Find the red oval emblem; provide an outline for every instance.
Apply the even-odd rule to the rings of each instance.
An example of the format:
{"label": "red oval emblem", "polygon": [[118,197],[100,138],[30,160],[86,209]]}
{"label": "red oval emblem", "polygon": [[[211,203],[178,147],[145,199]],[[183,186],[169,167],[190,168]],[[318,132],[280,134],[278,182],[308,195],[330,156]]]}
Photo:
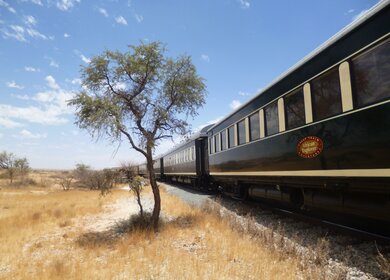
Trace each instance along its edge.
{"label": "red oval emblem", "polygon": [[317,156],[322,152],[323,148],[323,141],[319,138],[315,136],[308,136],[299,141],[299,142],[297,146],[297,152],[300,157],[305,158],[313,158]]}

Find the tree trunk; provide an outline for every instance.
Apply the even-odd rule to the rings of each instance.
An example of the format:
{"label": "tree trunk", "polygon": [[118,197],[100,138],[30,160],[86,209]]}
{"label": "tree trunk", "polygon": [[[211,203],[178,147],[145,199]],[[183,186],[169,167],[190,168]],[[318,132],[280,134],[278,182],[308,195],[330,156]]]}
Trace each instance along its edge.
{"label": "tree trunk", "polygon": [[152,150],[150,146],[148,144],[147,151],[147,165],[150,183],[152,188],[154,199],[154,207],[152,215],[152,220],[154,231],[157,232],[158,230],[159,217],[161,208],[161,199],[159,189],[155,178],[155,174],[153,168],[153,163]]}
{"label": "tree trunk", "polygon": [[137,198],[137,202],[139,206],[140,210],[140,214],[143,220],[144,216],[144,213],[142,204],[140,195],[140,191],[141,190],[137,189],[136,194]]}

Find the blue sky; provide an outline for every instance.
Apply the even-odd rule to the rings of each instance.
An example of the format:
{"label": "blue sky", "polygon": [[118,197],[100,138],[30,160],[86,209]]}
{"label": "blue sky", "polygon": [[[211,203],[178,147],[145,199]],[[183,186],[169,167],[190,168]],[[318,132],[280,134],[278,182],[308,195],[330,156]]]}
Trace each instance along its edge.
{"label": "blue sky", "polygon": [[[127,1],[47,0],[0,0],[0,151],[5,150],[28,158],[33,168],[49,168],[54,169],[73,168],[76,163],[82,162],[97,168],[115,166],[124,160],[141,161],[142,157],[130,149],[126,142],[119,146],[103,140],[97,142],[74,125],[73,109],[66,106],[66,102],[80,89],[80,65],[87,65],[91,57],[107,49],[125,51],[128,45],[159,40],[167,45],[169,56],[190,55],[200,75],[205,78],[208,92],[206,104],[191,123],[194,129],[225,116],[270,83],[274,79],[375,4],[376,0],[261,1],[247,0],[168,0],[161,1],[139,0]],[[156,153],[162,153],[174,145],[170,140],[160,145]]]}

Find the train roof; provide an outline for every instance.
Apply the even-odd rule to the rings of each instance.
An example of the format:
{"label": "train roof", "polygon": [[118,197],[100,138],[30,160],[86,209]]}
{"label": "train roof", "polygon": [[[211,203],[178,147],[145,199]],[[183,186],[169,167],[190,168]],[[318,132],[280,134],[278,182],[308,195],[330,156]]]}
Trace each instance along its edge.
{"label": "train roof", "polygon": [[213,125],[208,128],[207,133],[214,128],[221,124],[232,116],[239,111],[244,108],[250,103],[288,76],[301,67],[306,63],[318,55],[326,49],[348,34],[354,30],[359,26],[371,18],[390,4],[390,0],[382,0],[375,5],[369,10],[357,19],[343,28],[329,39],[322,44],[311,52],[275,79],[267,86],[246,102],[233,111],[225,117]]}
{"label": "train roof", "polygon": [[210,130],[208,129],[214,125],[215,124],[211,124],[203,127],[203,128],[192,135],[187,139],[184,142],[180,143],[169,150],[165,153],[156,157],[156,159],[158,159],[167,155],[178,149],[182,148],[184,146],[188,143],[202,137],[207,137],[207,131]]}

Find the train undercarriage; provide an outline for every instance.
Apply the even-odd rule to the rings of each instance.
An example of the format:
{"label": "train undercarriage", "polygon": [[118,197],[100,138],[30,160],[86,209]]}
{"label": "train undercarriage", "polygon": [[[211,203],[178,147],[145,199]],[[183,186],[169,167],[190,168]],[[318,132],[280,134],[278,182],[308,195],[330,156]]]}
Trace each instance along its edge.
{"label": "train undercarriage", "polygon": [[268,178],[266,180],[247,178],[232,179],[230,178],[218,178],[212,183],[222,192],[237,199],[248,199],[273,202],[285,207],[306,212],[315,211],[319,211],[368,219],[373,220],[390,225],[390,197],[388,181],[382,180],[373,180],[369,178],[359,178],[358,180],[330,178]]}

